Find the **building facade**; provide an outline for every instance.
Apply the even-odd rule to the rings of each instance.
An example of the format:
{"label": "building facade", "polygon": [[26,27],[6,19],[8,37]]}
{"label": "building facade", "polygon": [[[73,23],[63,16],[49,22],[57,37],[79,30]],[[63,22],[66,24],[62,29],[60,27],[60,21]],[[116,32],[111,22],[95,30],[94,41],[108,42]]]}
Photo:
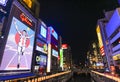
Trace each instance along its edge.
{"label": "building facade", "polygon": [[62,44],[63,54],[63,70],[67,70],[71,69],[72,63],[72,58],[71,47],[67,44]]}
{"label": "building facade", "polygon": [[97,41],[92,41],[89,46],[89,51],[87,53],[87,66],[91,69],[103,69],[103,60],[101,55],[100,55],[98,43]]}
{"label": "building facade", "polygon": [[119,16],[120,12],[120,8],[116,8],[114,11],[114,12],[111,18],[106,26],[106,30],[105,28],[107,35],[108,44],[109,48],[108,46],[109,50],[110,54],[111,52],[111,57],[113,61],[113,63],[115,66],[119,66],[120,64],[120,43],[119,45],[120,37],[120,14]]}
{"label": "building facade", "polygon": [[[105,67],[111,68],[110,67],[110,65],[119,66],[120,66],[120,43],[119,45],[120,41],[120,8],[116,8],[115,10],[107,12],[105,12],[105,18],[101,19],[98,20],[97,26],[96,30],[99,29],[99,33],[101,34],[101,40],[103,44],[104,52],[104,57],[103,55],[104,59],[104,63]],[[100,45],[100,39],[98,36],[99,43]],[[98,30],[97,33],[98,35]]]}

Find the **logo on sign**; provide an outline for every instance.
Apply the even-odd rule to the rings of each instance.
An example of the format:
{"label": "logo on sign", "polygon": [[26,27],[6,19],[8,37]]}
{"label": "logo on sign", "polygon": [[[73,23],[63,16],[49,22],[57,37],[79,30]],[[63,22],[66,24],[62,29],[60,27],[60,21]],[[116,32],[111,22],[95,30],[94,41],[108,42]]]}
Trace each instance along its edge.
{"label": "logo on sign", "polygon": [[32,20],[30,19],[26,16],[24,15],[26,14],[22,13],[20,14],[20,18],[24,23],[25,21],[28,25],[33,26],[32,24]]}

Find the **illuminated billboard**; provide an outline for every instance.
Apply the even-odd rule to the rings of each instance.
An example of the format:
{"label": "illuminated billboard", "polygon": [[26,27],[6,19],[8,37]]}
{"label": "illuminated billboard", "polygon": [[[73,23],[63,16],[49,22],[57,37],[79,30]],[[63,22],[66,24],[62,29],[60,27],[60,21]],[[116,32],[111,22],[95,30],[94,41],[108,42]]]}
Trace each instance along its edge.
{"label": "illuminated billboard", "polygon": [[98,40],[99,42],[100,52],[102,56],[105,55],[103,41],[102,43],[102,38],[99,25],[98,25],[96,30],[97,32]]}
{"label": "illuminated billboard", "polygon": [[[8,25],[9,26],[8,29],[9,29],[8,31],[8,35],[7,35],[5,48],[2,56],[2,60],[0,64],[0,71],[11,71],[22,70],[20,71],[24,70],[28,70],[27,71],[31,69],[32,58],[34,45],[35,33],[34,28],[35,30],[35,22],[33,22],[33,21],[30,16],[29,16],[20,9],[14,5],[13,6],[12,12],[13,12],[10,16],[9,22]],[[13,13],[16,12],[18,13]]]}
{"label": "illuminated billboard", "polygon": [[16,0],[19,1],[30,13],[36,17],[39,17],[39,12],[40,8],[39,10],[40,6],[40,5],[38,1],[36,0]]}
{"label": "illuminated billboard", "polygon": [[53,35],[56,40],[58,40],[58,35],[55,30],[54,30],[52,26],[49,27],[51,32],[50,31],[51,35]]}
{"label": "illuminated billboard", "polygon": [[41,55],[40,56],[40,62],[39,63],[41,67],[43,67],[47,65],[47,56]]}
{"label": "illuminated billboard", "polygon": [[39,66],[38,71],[44,73],[42,72],[46,72],[47,64],[47,55],[41,52],[37,51],[36,52],[36,66]]}
{"label": "illuminated billboard", "polygon": [[36,45],[37,43],[36,48],[36,50],[44,53],[47,54],[48,50],[48,48],[47,43],[44,42],[38,39],[35,41],[37,41]]}
{"label": "illuminated billboard", "polygon": [[67,49],[68,47],[68,45],[66,44],[62,44],[62,49]]}
{"label": "illuminated billboard", "polygon": [[6,6],[6,4],[8,0],[0,0],[0,5]]}
{"label": "illuminated billboard", "polygon": [[47,42],[47,26],[40,20],[38,20],[38,24],[37,33],[37,38],[43,40],[41,41]]}
{"label": "illuminated billboard", "polygon": [[[7,41],[4,52],[1,65],[0,66],[0,70],[16,70],[31,69],[32,52],[33,50],[34,40],[35,32],[34,31],[30,29],[31,28],[27,26],[14,17],[13,16],[12,22],[10,28],[10,30],[8,36]],[[6,62],[6,58],[10,60],[8,60]]]}
{"label": "illuminated billboard", "polygon": [[42,25],[41,26],[40,34],[45,38],[46,38],[47,32],[46,28]]}
{"label": "illuminated billboard", "polygon": [[58,58],[58,51],[54,49],[52,49],[52,54],[53,56]]}
{"label": "illuminated billboard", "polygon": [[48,54],[47,67],[47,72],[50,72],[51,70],[50,71],[51,67],[51,44],[48,44]]}
{"label": "illuminated billboard", "polygon": [[36,65],[40,65],[38,66],[42,67],[47,65],[47,58],[46,54],[39,52],[37,52],[36,57]]}
{"label": "illuminated billboard", "polygon": [[63,49],[60,49],[60,68],[61,66],[63,70]]}

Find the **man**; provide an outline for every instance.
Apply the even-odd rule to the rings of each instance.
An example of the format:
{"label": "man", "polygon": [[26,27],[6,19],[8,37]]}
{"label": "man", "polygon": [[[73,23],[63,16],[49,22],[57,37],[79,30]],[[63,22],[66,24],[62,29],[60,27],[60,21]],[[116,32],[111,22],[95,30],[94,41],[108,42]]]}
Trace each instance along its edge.
{"label": "man", "polygon": [[23,55],[26,47],[26,43],[29,38],[33,37],[33,35],[29,36],[28,35],[26,30],[19,31],[18,28],[17,23],[16,25],[16,20],[14,18],[13,22],[15,26],[17,33],[18,31],[19,37],[20,35],[19,41],[17,45],[18,45],[17,52],[18,50],[18,61],[17,68],[21,67],[20,66],[20,63],[21,55]]}

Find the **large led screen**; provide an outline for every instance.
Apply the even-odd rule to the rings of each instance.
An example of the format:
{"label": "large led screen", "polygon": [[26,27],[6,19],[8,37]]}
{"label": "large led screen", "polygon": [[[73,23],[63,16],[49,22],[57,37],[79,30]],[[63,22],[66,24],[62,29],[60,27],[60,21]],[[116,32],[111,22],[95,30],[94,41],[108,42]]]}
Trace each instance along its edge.
{"label": "large led screen", "polygon": [[46,66],[47,62],[47,55],[41,52],[37,51],[36,52],[36,65],[42,66],[42,67]]}
{"label": "large led screen", "polygon": [[54,57],[58,57],[58,51],[57,51],[54,49],[52,49],[52,54]]}
{"label": "large led screen", "polygon": [[47,54],[48,48],[47,44],[44,42],[38,39],[36,41],[36,50],[44,53]]}
{"label": "large led screen", "polygon": [[41,55],[40,56],[40,62],[39,63],[41,67],[42,67],[46,66],[47,62],[47,56]]}
{"label": "large led screen", "polygon": [[33,51],[34,40],[35,36],[35,32],[28,26],[20,21],[20,20],[13,16],[10,27],[9,33],[8,35],[6,44],[5,49],[3,55],[2,61],[0,66],[0,70],[30,70],[31,68],[32,55]]}
{"label": "large led screen", "polygon": [[47,32],[46,28],[42,25],[41,26],[40,34],[45,38],[46,38]]}
{"label": "large led screen", "polygon": [[42,72],[46,72],[47,62],[47,55],[38,51],[36,53],[36,65],[39,66],[39,72],[44,73]]}

